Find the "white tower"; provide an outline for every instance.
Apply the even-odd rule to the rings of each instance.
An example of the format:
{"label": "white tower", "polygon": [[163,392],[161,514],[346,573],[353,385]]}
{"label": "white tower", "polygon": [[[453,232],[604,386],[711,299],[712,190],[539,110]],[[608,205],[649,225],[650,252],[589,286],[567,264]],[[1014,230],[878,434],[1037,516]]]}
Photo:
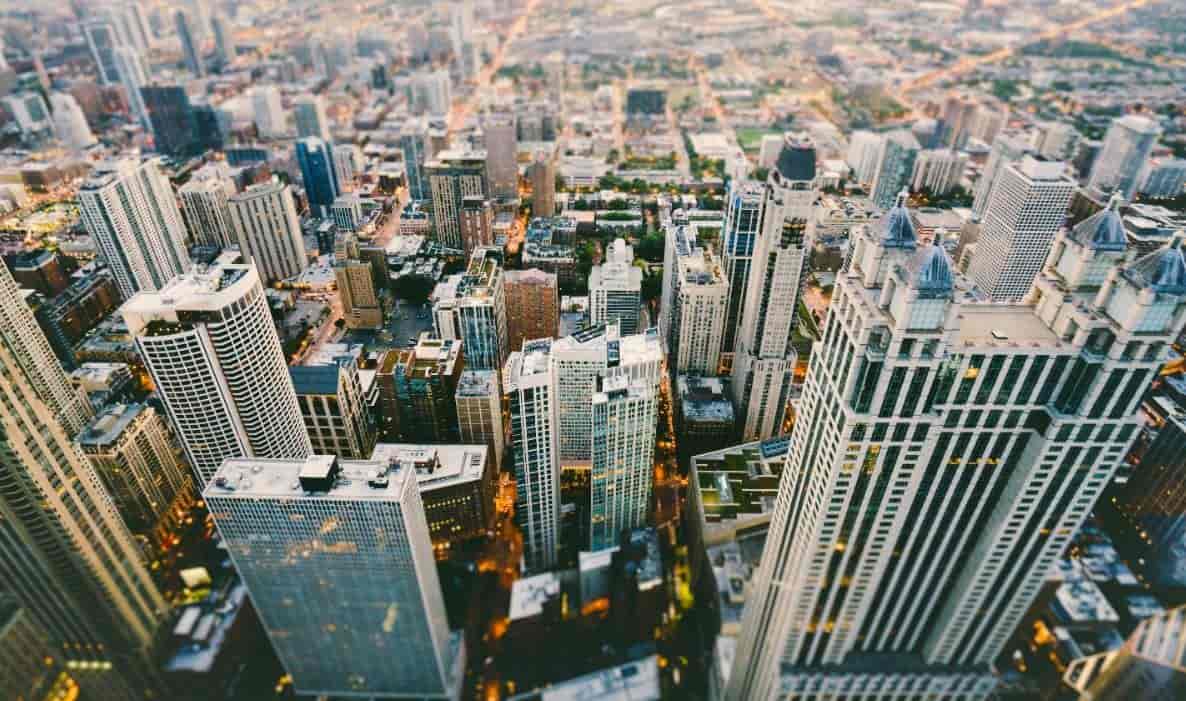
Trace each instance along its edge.
{"label": "white tower", "polygon": [[73,96],[63,93],[54,93],[49,97],[53,114],[53,124],[56,137],[69,148],[75,150],[82,150],[94,145],[97,141],[88,124],[82,110]]}
{"label": "white tower", "polygon": [[231,196],[228,200],[234,230],[244,256],[258,267],[261,278],[267,282],[295,277],[306,267],[307,259],[301,228],[290,186],[277,182],[255,184],[243,192]]}
{"label": "white tower", "polygon": [[191,239],[196,243],[226,247],[237,243],[237,237],[232,221],[228,198],[234,195],[236,190],[234,181],[229,178],[216,175],[210,178],[192,179],[178,190],[182,205],[182,211]]}
{"label": "white tower", "polygon": [[178,277],[158,292],[142,292],[125,304],[121,311],[202,487],[206,484],[225,459],[238,457],[305,458],[311,453],[311,445],[256,268],[249,265],[218,265]]}
{"label": "white tower", "polygon": [[638,333],[641,298],[642,270],[633,265],[633,248],[622,239],[616,239],[607,249],[605,262],[592,268],[589,278],[590,322],[595,325],[613,323],[618,324],[623,335]]}
{"label": "white tower", "polygon": [[1137,115],[1128,115],[1114,121],[1107,133],[1088,180],[1088,186],[1098,193],[1107,194],[1115,190],[1121,192],[1126,199],[1131,199],[1140,183],[1139,176],[1162,131],[1158,123],[1150,118]]}
{"label": "white tower", "polygon": [[599,551],[617,546],[622,531],[647,525],[653,480],[658,396],[657,387],[643,379],[632,379],[621,374],[603,379],[601,390],[592,396],[592,468],[590,478],[590,551]]}
{"label": "white tower", "polygon": [[189,268],[190,263],[185,246],[185,230],[172,188],[153,160],[138,161],[128,158],[98,165],[79,189],[77,197],[82,221],[87,231],[94,239],[97,248],[112,270],[121,294],[127,300],[140,291],[156,291]]}

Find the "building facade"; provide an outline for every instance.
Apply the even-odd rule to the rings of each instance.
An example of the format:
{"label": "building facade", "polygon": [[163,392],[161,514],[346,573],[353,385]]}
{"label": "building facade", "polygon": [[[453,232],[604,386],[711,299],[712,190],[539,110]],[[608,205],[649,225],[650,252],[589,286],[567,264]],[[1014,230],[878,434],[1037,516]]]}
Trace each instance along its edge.
{"label": "building facade", "polygon": [[500,471],[506,446],[506,430],[503,418],[501,390],[497,371],[465,370],[459,379],[455,396],[455,403],[461,443],[472,445],[487,445],[496,472]]}
{"label": "building facade", "polygon": [[504,272],[495,249],[478,249],[471,258],[465,272],[454,275],[437,285],[431,297],[436,335],[442,339],[463,341],[467,367],[477,370],[499,370],[506,361],[509,350]]}
{"label": "building facade", "polygon": [[232,222],[241,251],[247,260],[255,264],[261,278],[266,283],[295,277],[305,268],[307,259],[301,227],[290,186],[277,182],[253,185],[228,199]]}
{"label": "building facade", "polygon": [[650,512],[654,470],[655,427],[657,422],[658,392],[652,383],[643,378],[632,379],[624,375],[615,375],[603,379],[600,390],[591,397],[592,421],[592,465],[590,477],[590,533],[589,550],[596,551],[617,547],[623,532],[647,525]]}
{"label": "building facade", "polygon": [[348,354],[335,357],[328,362],[315,365],[288,367],[290,375],[314,454],[333,455],[348,459],[364,459],[370,455],[376,442],[375,429],[359,377],[357,358]]}
{"label": "building facade", "polygon": [[588,283],[591,324],[618,324],[622,335],[631,335],[639,331],[640,321],[642,270],[633,264],[634,256],[633,248],[620,238],[614,240],[607,249],[604,263],[592,267]]}
{"label": "building facade", "polygon": [[508,345],[510,350],[521,349],[524,342],[539,338],[554,338],[558,335],[559,312],[559,295],[556,275],[532,268],[527,270],[508,270],[503,273],[506,302]]}
{"label": "building facade", "polygon": [[489,194],[486,167],[486,152],[447,150],[437,153],[425,163],[423,170],[428,186],[428,195],[432,203],[432,216],[436,239],[444,246],[457,249],[464,249],[461,233],[461,216],[465,197],[475,197],[485,199]]}

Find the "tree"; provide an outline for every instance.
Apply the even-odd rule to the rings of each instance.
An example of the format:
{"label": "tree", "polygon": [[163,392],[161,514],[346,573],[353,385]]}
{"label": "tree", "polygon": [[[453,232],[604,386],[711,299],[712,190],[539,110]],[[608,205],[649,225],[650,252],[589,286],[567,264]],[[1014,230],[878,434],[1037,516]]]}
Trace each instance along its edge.
{"label": "tree", "polygon": [[643,301],[648,302],[658,298],[661,294],[662,288],[662,274],[650,274],[644,276],[641,285],[641,297]]}
{"label": "tree", "polygon": [[393,284],[393,290],[398,298],[414,304],[422,304],[426,302],[436,283],[432,279],[422,275],[410,274],[399,277]]}
{"label": "tree", "polygon": [[662,262],[664,255],[665,240],[664,235],[657,233],[654,233],[643,236],[635,247],[635,254],[644,260],[654,263]]}

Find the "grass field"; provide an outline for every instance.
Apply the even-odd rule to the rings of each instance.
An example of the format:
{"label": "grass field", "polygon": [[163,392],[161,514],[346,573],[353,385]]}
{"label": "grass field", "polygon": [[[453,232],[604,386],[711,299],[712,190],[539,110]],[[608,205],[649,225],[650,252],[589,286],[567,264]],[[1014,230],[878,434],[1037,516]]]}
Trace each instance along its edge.
{"label": "grass field", "polygon": [[749,127],[736,129],[736,134],[739,144],[744,151],[756,151],[759,149],[762,137],[768,134],[778,134],[778,132],[773,130]]}

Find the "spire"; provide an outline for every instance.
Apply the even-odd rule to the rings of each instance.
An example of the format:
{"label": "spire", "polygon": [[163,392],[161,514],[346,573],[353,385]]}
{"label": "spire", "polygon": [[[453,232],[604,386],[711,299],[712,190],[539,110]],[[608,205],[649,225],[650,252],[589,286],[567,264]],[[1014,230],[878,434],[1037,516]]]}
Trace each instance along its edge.
{"label": "spire", "polygon": [[1120,208],[1124,201],[1123,196],[1118,192],[1114,192],[1106,207],[1075,226],[1070,237],[1084,247],[1099,251],[1111,251],[1122,252],[1126,249],[1127,238],[1120,212]]}
{"label": "spire", "polygon": [[881,241],[883,246],[895,248],[914,248],[917,244],[917,233],[909,212],[906,206],[907,193],[904,189],[898,196],[894,206],[884,216],[881,221],[882,236]]}
{"label": "spire", "polygon": [[1140,287],[1148,287],[1161,294],[1186,295],[1186,254],[1183,250],[1183,244],[1186,239],[1186,232],[1179,230],[1173,236],[1170,242],[1164,247],[1137,260],[1124,273],[1129,280]]}
{"label": "spire", "polygon": [[949,294],[954,286],[954,275],[949,257],[941,243],[941,237],[937,235],[931,245],[925,247],[915,254],[907,265],[909,285],[919,291],[920,297],[940,297]]}

